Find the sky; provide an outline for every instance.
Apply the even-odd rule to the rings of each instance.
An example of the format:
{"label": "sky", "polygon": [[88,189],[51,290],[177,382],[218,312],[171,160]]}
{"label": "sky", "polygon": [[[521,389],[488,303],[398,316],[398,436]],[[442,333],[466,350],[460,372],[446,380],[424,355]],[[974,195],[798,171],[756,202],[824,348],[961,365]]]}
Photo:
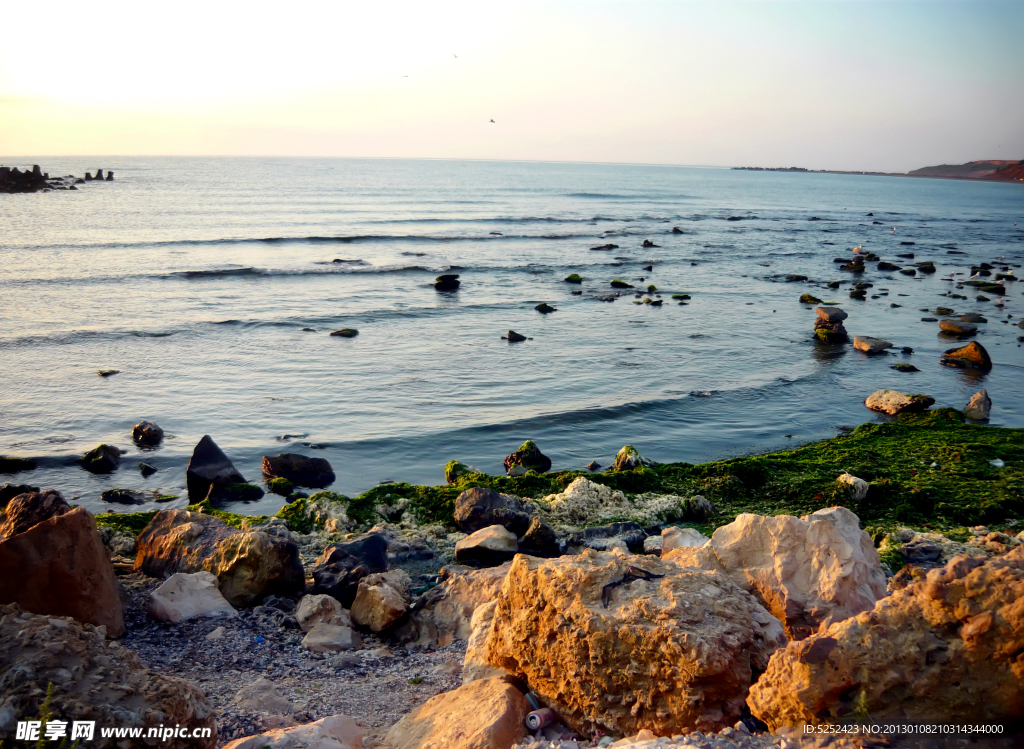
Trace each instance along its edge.
{"label": "sky", "polygon": [[252,155],[496,159],[736,166],[798,166],[820,169],[904,171],[928,165],[984,159],[1024,159],[1024,2],[727,2],[437,2],[344,2],[333,0],[266,4],[187,0],[134,2],[5,2],[0,10],[0,156],[91,155]]}

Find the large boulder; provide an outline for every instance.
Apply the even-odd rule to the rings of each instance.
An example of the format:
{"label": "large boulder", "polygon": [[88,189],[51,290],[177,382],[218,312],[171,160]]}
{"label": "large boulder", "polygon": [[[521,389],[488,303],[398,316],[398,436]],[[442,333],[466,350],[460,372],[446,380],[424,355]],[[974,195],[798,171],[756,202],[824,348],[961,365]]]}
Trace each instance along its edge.
{"label": "large boulder", "polygon": [[209,572],[201,571],[194,573],[176,573],[172,575],[151,593],[147,611],[152,619],[177,623],[198,617],[235,616],[236,612],[219,591],[217,578]]}
{"label": "large boulder", "polygon": [[492,566],[500,564],[512,558],[518,552],[518,544],[516,534],[508,530],[503,525],[493,525],[477,531],[458,541],[455,546],[455,557],[458,562],[486,566]]}
{"label": "large boulder", "polygon": [[224,749],[363,749],[363,731],[351,717],[339,714],[323,718],[312,723],[292,727],[273,729],[262,734],[250,736],[234,740],[225,745]]}
{"label": "large boulder", "polygon": [[709,539],[695,529],[689,528],[670,527],[662,530],[661,536],[662,542],[661,551],[661,555],[665,556],[670,552],[678,548],[703,546]]}
{"label": "large boulder", "polygon": [[383,533],[372,532],[350,540],[328,546],[317,559],[311,574],[314,581],[313,593],[329,595],[337,599],[345,606],[351,606],[356,594],[359,581],[366,575],[388,571],[387,549],[389,544],[387,538]]}
{"label": "large boulder", "polygon": [[359,648],[361,644],[361,636],[348,626],[323,622],[318,622],[304,637],[301,644],[307,649],[313,652],[334,652]]}
{"label": "large boulder", "polygon": [[868,409],[893,415],[906,412],[920,412],[934,404],[935,400],[930,396],[919,394],[908,394],[892,390],[880,390],[871,394],[865,401],[865,405]]}
{"label": "large boulder", "polygon": [[975,340],[965,346],[948,350],[939,358],[939,363],[943,365],[957,368],[974,369],[982,371],[988,371],[992,369],[992,361],[986,349]]}
{"label": "large boulder", "polygon": [[530,710],[524,695],[514,686],[500,676],[474,681],[453,691],[437,695],[407,714],[389,730],[385,738],[385,746],[389,749],[507,749],[527,735],[525,719]]}
{"label": "large boulder", "polygon": [[664,557],[682,566],[723,571],[755,595],[770,612],[782,622],[790,639],[803,639],[822,624],[844,619],[871,608],[886,592],[885,576],[870,536],[860,529],[858,517],[844,507],[823,509],[802,518],[786,515],[768,517],[746,513],[738,515],[735,521],[716,530],[707,544],[699,547],[679,548]]}
{"label": "large boulder", "polygon": [[368,575],[359,581],[356,595],[352,604],[350,614],[353,622],[358,625],[367,627],[374,632],[379,632],[391,626],[408,611],[411,600],[412,582],[406,570],[396,569],[389,572]]}
{"label": "large boulder", "polygon": [[[53,716],[63,721],[95,721],[99,726],[110,727],[143,728],[180,725],[210,731],[206,738],[198,738],[140,741],[132,746],[155,746],[177,749],[213,749],[217,744],[216,716],[213,707],[197,687],[181,679],[163,675],[144,668],[138,656],[128,648],[106,639],[103,628],[65,618],[24,613],[15,605],[0,606],[0,681],[3,685],[3,702],[0,706],[0,735],[13,739],[17,721],[39,716],[45,700]],[[98,728],[88,746],[109,749],[126,745],[101,737]]]}
{"label": "large boulder", "polygon": [[491,632],[497,605],[497,601],[491,601],[478,607],[474,613],[471,622],[471,632],[467,644],[462,673],[463,685],[473,681],[498,676],[504,676],[508,674],[505,670],[489,664],[486,658],[486,645]]}
{"label": "large boulder", "polygon": [[64,514],[72,510],[59,492],[54,490],[30,492],[18,495],[11,499],[0,513],[0,539],[7,538],[23,532],[36,525],[54,516]]}
{"label": "large boulder", "polygon": [[195,502],[205,499],[211,492],[237,484],[244,484],[245,480],[227,456],[216,444],[209,435],[205,435],[195,447],[186,471],[187,488],[190,499]]}
{"label": "large boulder", "polygon": [[125,625],[119,587],[108,552],[102,541],[93,516],[82,507],[55,515],[5,539],[0,544],[0,603],[17,603],[24,609],[40,615],[69,616],[86,623],[105,626],[109,636],[119,637],[125,633]]}
{"label": "large boulder", "polygon": [[504,466],[508,475],[521,475],[531,470],[541,474],[551,469],[551,460],[541,452],[538,446],[532,440],[526,440],[519,449],[504,459]]}
{"label": "large boulder", "polygon": [[523,680],[573,729],[590,735],[595,729],[629,735],[647,727],[659,735],[720,728],[738,721],[754,671],[763,671],[772,652],[786,641],[780,623],[724,572],[682,568],[652,557],[588,550],[579,555],[546,560],[521,555],[515,558],[499,594],[485,660]]}
{"label": "large boulder", "polygon": [[337,599],[328,595],[317,595],[311,594],[305,596],[299,601],[294,614],[301,630],[307,633],[320,623],[351,627],[352,623],[349,612],[343,608]]}
{"label": "large boulder", "polygon": [[529,528],[532,518],[525,505],[518,497],[503,495],[492,489],[479,487],[465,490],[455,499],[454,520],[459,529],[468,534],[493,525],[502,525],[517,536],[522,536]]}
{"label": "large boulder", "polygon": [[505,578],[511,566],[511,561],[497,567],[474,569],[466,567],[444,568],[445,578],[440,584],[429,590],[415,602],[410,617],[397,627],[399,638],[404,641],[414,641],[423,645],[445,646],[457,639],[468,641],[472,631],[472,619],[478,607],[496,599]]}
{"label": "large boulder", "polygon": [[284,453],[273,456],[264,456],[262,462],[263,474],[269,478],[284,478],[299,486],[315,488],[324,488],[334,482],[336,477],[330,464],[325,458],[312,458],[298,454]]}
{"label": "large boulder", "polygon": [[1000,724],[1024,717],[1024,676],[1019,658],[1024,646],[1024,547],[1018,547],[1006,555],[987,562],[962,555],[877,603],[873,609],[836,624],[801,642],[793,643],[773,656],[766,672],[751,690],[748,701],[752,712],[772,729],[836,721],[853,713],[870,715],[872,723],[886,722]]}
{"label": "large boulder", "polygon": [[303,590],[305,583],[304,572],[296,544],[291,540],[259,530],[242,531],[229,526],[216,517],[186,510],[163,510],[158,513],[137,538],[135,568],[152,577],[162,578],[177,572],[208,571],[217,577],[222,595],[235,607],[256,605],[268,594],[292,595]]}

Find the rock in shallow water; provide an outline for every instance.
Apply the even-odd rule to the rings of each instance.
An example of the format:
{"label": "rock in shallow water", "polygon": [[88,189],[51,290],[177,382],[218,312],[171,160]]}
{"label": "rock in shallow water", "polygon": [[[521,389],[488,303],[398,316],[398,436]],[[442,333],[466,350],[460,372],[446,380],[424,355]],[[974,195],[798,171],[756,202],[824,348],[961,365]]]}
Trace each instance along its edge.
{"label": "rock in shallow water", "polygon": [[506,471],[509,475],[519,475],[520,468],[522,473],[531,470],[541,473],[547,472],[551,467],[551,460],[541,452],[538,446],[532,440],[526,440],[518,450],[505,458],[504,463]]}
{"label": "rock in shallow water", "polygon": [[854,348],[870,355],[884,353],[886,349],[893,346],[892,342],[882,339],[865,336],[855,336],[853,343]]}
{"label": "rock in shallow water", "polygon": [[121,456],[121,451],[119,448],[105,444],[101,444],[87,453],[82,457],[81,464],[83,468],[91,473],[98,474],[107,474],[112,472],[118,467]]}
{"label": "rock in shallow water", "polygon": [[975,369],[983,371],[991,371],[992,363],[987,351],[978,341],[973,341],[965,346],[945,351],[939,360],[940,364],[956,368]]}
{"label": "rock in shallow water", "polygon": [[988,419],[990,415],[992,405],[992,401],[988,394],[986,389],[983,389],[973,395],[963,410],[964,416],[969,419],[977,421],[983,421]]}
{"label": "rock in shallow water", "polygon": [[150,447],[158,445],[162,440],[164,436],[164,430],[153,422],[147,421],[141,421],[133,427],[132,433],[132,437],[135,443],[141,446]]}
{"label": "rock in shallow water", "polygon": [[214,490],[237,484],[244,484],[245,480],[227,456],[216,444],[209,435],[204,435],[194,450],[186,470],[187,487],[190,500],[197,503],[205,498]]}
{"label": "rock in shallow water", "polygon": [[871,410],[886,413],[890,415],[895,415],[906,412],[920,412],[934,404],[935,400],[930,396],[919,394],[908,394],[890,390],[879,390],[869,396],[865,401],[865,406]]}
{"label": "rock in shallow water", "polygon": [[262,469],[264,476],[271,478],[284,478],[300,486],[314,488],[324,488],[334,482],[336,477],[330,464],[325,458],[313,458],[299,454],[283,453],[273,456],[263,456],[262,463]]}

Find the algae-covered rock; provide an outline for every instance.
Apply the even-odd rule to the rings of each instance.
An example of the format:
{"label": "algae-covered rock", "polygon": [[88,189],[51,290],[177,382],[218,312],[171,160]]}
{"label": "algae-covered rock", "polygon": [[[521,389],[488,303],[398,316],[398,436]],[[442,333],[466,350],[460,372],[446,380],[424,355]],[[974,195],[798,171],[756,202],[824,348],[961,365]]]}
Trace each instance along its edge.
{"label": "algae-covered rock", "polygon": [[434,288],[439,291],[448,291],[457,290],[460,286],[459,274],[444,274],[437,277],[434,284]]}
{"label": "algae-covered rock", "polygon": [[452,460],[445,465],[444,472],[446,481],[449,485],[457,483],[462,476],[473,473],[479,473],[478,470],[472,467],[458,461]]}
{"label": "algae-covered rock", "polygon": [[578,273],[572,273],[563,280],[568,283],[579,284],[583,283],[583,279]]}
{"label": "algae-covered rock", "polygon": [[548,314],[558,310],[550,305],[546,303],[539,303],[535,308],[535,310],[543,314]]}
{"label": "algae-covered rock", "polygon": [[519,475],[531,470],[540,473],[544,473],[551,469],[551,459],[544,455],[533,441],[527,440],[521,445],[519,449],[505,458],[504,463],[506,471],[509,475]]}
{"label": "algae-covered rock", "polygon": [[892,390],[879,390],[869,396],[865,401],[866,407],[874,411],[895,415],[905,412],[921,412],[935,403],[934,398],[923,394],[908,394]]}
{"label": "algae-covered rock", "polygon": [[331,332],[329,335],[333,337],[337,337],[352,338],[356,337],[359,333],[358,329],[348,328],[344,328]]}
{"label": "algae-covered rock", "polygon": [[33,470],[37,467],[36,461],[32,459],[23,458],[11,456],[0,456],[0,473],[9,474]]}
{"label": "algae-covered rock", "polygon": [[122,453],[119,448],[105,444],[101,444],[84,455],[81,460],[81,464],[83,468],[91,473],[98,474],[107,474],[112,472],[118,467]]}
{"label": "algae-covered rock", "polygon": [[820,304],[822,300],[810,294],[806,293],[801,295],[799,301],[804,304]]}
{"label": "algae-covered rock", "polygon": [[619,279],[615,279],[610,282],[611,288],[634,288],[632,285]]}
{"label": "algae-covered rock", "polygon": [[612,468],[613,471],[622,471],[631,470],[645,466],[653,465],[653,462],[645,458],[631,445],[624,445],[618,452],[615,458]]}

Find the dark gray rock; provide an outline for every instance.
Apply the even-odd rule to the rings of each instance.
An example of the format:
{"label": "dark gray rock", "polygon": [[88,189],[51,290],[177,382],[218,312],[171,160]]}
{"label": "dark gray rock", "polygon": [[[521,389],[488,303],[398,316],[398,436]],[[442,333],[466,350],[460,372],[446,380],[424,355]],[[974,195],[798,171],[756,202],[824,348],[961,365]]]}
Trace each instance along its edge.
{"label": "dark gray rock", "polygon": [[524,504],[516,498],[504,496],[492,489],[476,487],[465,490],[457,498],[455,503],[454,518],[456,524],[462,532],[471,533],[493,525],[501,525],[518,536],[522,536],[530,526],[532,518],[531,514],[527,512]]}
{"label": "dark gray rock", "polygon": [[262,462],[263,474],[269,478],[286,478],[296,485],[313,488],[325,488],[335,481],[335,474],[329,462],[322,458],[313,458],[297,454],[285,453],[274,456],[264,456]]}

